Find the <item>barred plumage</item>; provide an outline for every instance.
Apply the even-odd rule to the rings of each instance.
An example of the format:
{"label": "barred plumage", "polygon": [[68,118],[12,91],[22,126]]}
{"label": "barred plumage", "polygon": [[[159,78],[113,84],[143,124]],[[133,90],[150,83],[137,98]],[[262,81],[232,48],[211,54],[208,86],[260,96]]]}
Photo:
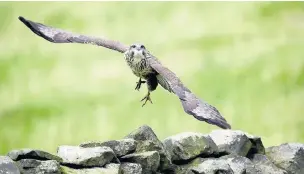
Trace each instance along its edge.
{"label": "barred plumage", "polygon": [[147,59],[150,57],[148,51],[146,51],[143,45],[139,44],[134,44],[130,46],[130,47],[124,54],[127,64],[131,69],[132,71],[137,77],[146,79],[150,74],[155,74],[156,76],[156,72],[148,65]]}

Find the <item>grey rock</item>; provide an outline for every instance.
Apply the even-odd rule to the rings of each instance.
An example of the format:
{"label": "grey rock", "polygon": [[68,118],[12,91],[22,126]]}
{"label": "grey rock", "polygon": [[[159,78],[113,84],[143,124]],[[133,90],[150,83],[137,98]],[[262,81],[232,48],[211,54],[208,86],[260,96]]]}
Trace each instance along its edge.
{"label": "grey rock", "polygon": [[196,158],[188,163],[187,164],[179,165],[176,171],[175,172],[176,174],[193,173],[216,173],[216,172],[221,173],[245,174],[261,174],[263,173],[258,173],[258,170],[256,170],[254,165],[250,160],[245,157],[240,156],[236,155],[228,155],[218,158],[202,158],[200,157]]}
{"label": "grey rock", "polygon": [[119,140],[114,140],[103,142],[90,142],[81,144],[80,147],[85,147],[83,148],[91,147],[106,146],[111,148],[117,156],[118,157],[128,154],[135,151],[136,147],[136,141],[133,139],[123,139]]}
{"label": "grey rock", "polygon": [[145,125],[143,125],[129,134],[124,138],[129,138],[133,139],[137,141],[136,153],[151,151],[156,151],[159,153],[160,157],[160,170],[162,171],[166,170],[171,169],[172,164],[170,155],[162,143],[157,137],[153,131],[149,126]]}
{"label": "grey rock", "polygon": [[41,166],[42,161],[34,159],[22,159],[18,161],[17,162],[18,166],[22,169],[24,168],[29,169],[35,168],[39,166],[40,164]]}
{"label": "grey rock", "polygon": [[210,155],[214,153],[217,153],[218,149],[216,145],[212,140],[210,137],[204,135],[204,134],[189,132],[184,132],[186,133],[182,133],[166,138],[163,142],[165,148],[169,151],[171,158],[172,161],[186,160],[191,159],[199,155],[209,156]]}
{"label": "grey rock", "polygon": [[31,149],[21,149],[17,150],[13,150],[8,153],[7,156],[9,156],[12,160],[17,161],[23,159],[29,159],[46,160],[55,160],[59,162],[62,162],[62,159],[59,157],[55,155],[51,154],[50,153],[39,150]]}
{"label": "grey rock", "polygon": [[142,126],[137,129],[133,131],[128,135],[124,138],[129,138],[140,141],[144,141],[149,140],[154,142],[158,142],[161,143],[153,131],[149,126],[145,125]]}
{"label": "grey rock", "polygon": [[122,163],[121,165],[122,173],[125,174],[142,174],[142,168],[140,164],[133,163],[129,163],[125,162],[127,163]]}
{"label": "grey rock", "polygon": [[105,146],[101,147],[83,148],[78,146],[59,146],[58,150],[57,151],[58,155],[63,159],[63,163],[66,164],[72,164],[80,166],[89,167],[101,167],[109,163],[115,158],[116,158],[114,153],[112,149],[108,147]]}
{"label": "grey rock", "polygon": [[255,167],[254,163],[247,158],[242,156],[234,155],[228,155],[223,157],[222,157],[219,159],[225,160],[231,168],[234,174],[263,174],[259,172]]}
{"label": "grey rock", "polygon": [[194,167],[191,167],[187,170],[188,174],[191,170],[194,174],[234,174],[233,170],[231,168],[226,160],[220,159],[209,158],[209,159],[204,160],[203,162]]}
{"label": "grey rock", "polygon": [[267,148],[266,149],[266,154],[267,156],[275,165],[291,174],[300,174],[304,173],[304,144],[296,143],[286,143],[279,146],[274,146]]}
{"label": "grey rock", "polygon": [[247,138],[246,134],[240,131],[234,130],[213,130],[209,135],[218,147],[220,153],[235,154],[242,156],[246,156],[251,148],[252,148],[252,144],[248,137]]}
{"label": "grey rock", "polygon": [[17,162],[22,174],[61,174],[60,166],[58,162],[55,160],[50,160],[42,161],[34,159],[22,159]]}
{"label": "grey rock", "polygon": [[123,174],[121,169],[120,164],[114,164],[110,163],[101,168],[101,167],[86,168],[74,169],[66,166],[62,166],[61,168],[62,174]]}
{"label": "grey rock", "polygon": [[171,173],[178,174],[194,174],[194,172],[196,172],[191,169],[199,166],[198,165],[208,159],[206,158],[204,158],[198,157],[190,161],[188,161],[182,164],[176,165],[174,167],[174,172]]}
{"label": "grey rock", "polygon": [[258,173],[265,174],[287,174],[287,172],[279,168],[272,163],[265,155],[261,154],[255,154],[252,159],[253,164],[254,162],[255,167],[258,172]]}
{"label": "grey rock", "polygon": [[175,170],[171,173],[167,173],[170,174],[197,174],[193,172],[195,172],[195,169],[191,169],[185,168],[178,166],[177,166],[173,169]]}
{"label": "grey rock", "polygon": [[146,152],[130,154],[125,156],[123,156],[121,160],[124,162],[127,162],[136,163],[140,164],[142,168],[142,172],[145,174],[149,174],[157,171],[158,168],[160,163],[160,156],[158,152],[156,151],[149,151],[151,152]]}
{"label": "grey rock", "polygon": [[246,135],[249,139],[252,145],[250,150],[249,151],[247,155],[247,157],[251,159],[254,155],[255,154],[265,154],[265,149],[261,139],[261,137],[255,136],[252,135],[247,133]]}
{"label": "grey rock", "polygon": [[121,168],[121,164],[109,163],[111,164],[106,164],[104,168],[103,167],[103,172],[106,173],[121,174],[122,172]]}
{"label": "grey rock", "polygon": [[0,156],[0,174],[20,174],[20,172],[16,164],[12,159],[7,156]]}

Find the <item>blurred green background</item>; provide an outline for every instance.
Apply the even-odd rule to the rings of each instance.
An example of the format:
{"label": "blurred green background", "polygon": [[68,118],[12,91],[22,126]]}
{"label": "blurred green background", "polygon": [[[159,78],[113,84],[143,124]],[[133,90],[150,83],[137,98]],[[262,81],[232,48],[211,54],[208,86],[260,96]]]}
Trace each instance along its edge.
{"label": "blurred green background", "polygon": [[114,39],[129,44],[136,42],[144,43],[149,50],[160,59],[162,63],[176,73],[193,92],[219,109],[234,129],[238,129],[261,137],[266,146],[276,145],[287,142],[304,142],[304,3],[280,2],[273,3],[261,2],[216,2],[212,3],[208,2],[14,2],[8,3],[0,2],[0,154],[4,154],[13,149],[29,147],[55,152],[58,145],[77,145],[85,141],[119,139],[143,124],[151,126],[161,140],[169,136],[185,131],[208,133],[217,127],[198,121],[184,112],[177,97],[160,88],[151,94],[154,104],[148,104],[142,108],[139,101],[146,93],[145,85],[139,92],[134,90],[137,79],[126,65],[121,54],[107,49],[90,45],[72,44],[53,44],[35,35],[18,20],[18,16],[23,16],[28,19],[75,32]]}

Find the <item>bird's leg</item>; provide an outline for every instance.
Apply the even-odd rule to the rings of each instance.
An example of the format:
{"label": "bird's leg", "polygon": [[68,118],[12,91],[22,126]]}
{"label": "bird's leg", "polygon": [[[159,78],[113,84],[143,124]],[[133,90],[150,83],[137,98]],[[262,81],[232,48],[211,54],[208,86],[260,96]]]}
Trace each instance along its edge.
{"label": "bird's leg", "polygon": [[140,101],[144,101],[143,106],[142,104],[142,108],[146,103],[148,100],[152,103],[150,104],[153,104],[151,99],[150,96],[150,91],[148,91],[147,95]]}
{"label": "bird's leg", "polygon": [[147,81],[142,81],[140,77],[138,82],[135,83],[137,84],[135,90],[139,90],[141,88],[141,84],[146,82]]}

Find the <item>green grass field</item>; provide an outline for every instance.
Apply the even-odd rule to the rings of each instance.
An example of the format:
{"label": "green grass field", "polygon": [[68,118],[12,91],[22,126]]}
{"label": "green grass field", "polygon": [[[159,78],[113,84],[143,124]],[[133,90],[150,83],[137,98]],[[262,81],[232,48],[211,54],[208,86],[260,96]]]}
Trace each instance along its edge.
{"label": "green grass field", "polygon": [[143,124],[151,126],[160,139],[185,131],[192,131],[206,133],[219,128],[199,121],[184,112],[177,97],[160,88],[152,93],[153,104],[148,104],[142,108],[139,101],[146,93],[146,86],[139,92],[134,90],[137,79],[126,65],[121,54],[107,49],[90,45],[72,44],[53,44],[35,35],[18,20],[18,15],[32,20],[76,32],[119,40],[124,43],[141,42],[170,69],[175,72],[188,87],[201,98],[218,108],[233,128],[261,136],[265,146],[276,145],[287,142],[304,142],[304,3],[277,2],[269,3],[238,2],[233,3],[187,2],[38,2],[20,2],[8,3],[0,2],[0,154],[4,154],[13,149],[29,147],[55,152],[58,145],[77,145],[85,141],[119,139]]}

